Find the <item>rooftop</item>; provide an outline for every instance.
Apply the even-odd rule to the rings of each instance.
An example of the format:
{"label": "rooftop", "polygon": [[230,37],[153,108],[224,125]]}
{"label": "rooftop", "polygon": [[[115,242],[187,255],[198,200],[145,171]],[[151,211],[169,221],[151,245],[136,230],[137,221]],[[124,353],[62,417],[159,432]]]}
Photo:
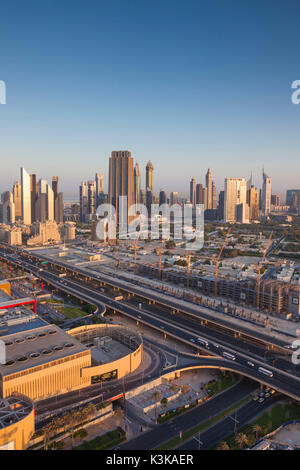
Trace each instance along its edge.
{"label": "rooftop", "polygon": [[0,376],[6,376],[47,363],[88,350],[85,346],[62,330],[54,325],[48,325],[17,333],[4,336],[1,340],[5,340],[6,350],[6,364],[0,364]]}

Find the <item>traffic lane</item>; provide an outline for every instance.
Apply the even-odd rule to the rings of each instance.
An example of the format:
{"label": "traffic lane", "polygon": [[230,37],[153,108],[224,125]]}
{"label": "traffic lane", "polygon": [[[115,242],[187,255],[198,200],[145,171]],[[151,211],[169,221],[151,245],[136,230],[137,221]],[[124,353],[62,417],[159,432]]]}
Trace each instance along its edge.
{"label": "traffic lane", "polygon": [[205,403],[193,409],[158,426],[154,429],[143,434],[123,444],[118,448],[121,450],[148,450],[153,449],[161,445],[165,442],[179,435],[179,431],[183,432],[207,420],[223,411],[225,409],[242,400],[257,389],[257,384],[249,379],[245,378],[233,387],[212,398]]}
{"label": "traffic lane", "polygon": [[[224,334],[217,330],[212,330],[207,326],[196,323],[191,320],[185,318],[184,320],[176,315],[165,312],[162,313],[163,318],[174,324],[179,323],[177,319],[182,320],[181,322],[186,328],[190,328],[191,333],[197,332],[210,342],[209,348],[205,348],[208,352],[211,350],[217,353],[219,349],[212,344],[217,341],[222,346],[226,348],[226,343],[224,340]],[[251,344],[242,339],[226,336],[227,346],[229,342],[232,347],[246,353],[251,353],[261,357],[266,354],[266,349]],[[292,363],[291,360],[287,360],[271,355],[265,359],[271,365],[275,361],[282,366],[283,370],[289,370],[295,374],[300,376],[300,369]],[[143,310],[141,310],[141,322],[143,319],[143,312],[148,312],[159,318],[160,314],[157,308],[149,305],[148,307],[143,306]],[[127,301],[126,303],[120,302],[123,305],[133,306],[134,302]],[[176,318],[176,322],[174,322],[174,317]]]}
{"label": "traffic lane", "polygon": [[[237,431],[247,424],[255,419],[255,417],[261,414],[265,411],[281,397],[273,397],[268,399],[267,399],[262,403],[252,400],[230,415],[206,430],[200,433],[200,449],[207,450],[217,445],[220,441],[224,440],[235,432],[235,425]],[[199,449],[199,436],[196,434],[193,438],[176,448],[176,450],[195,450]],[[236,425],[234,424],[236,419]]]}

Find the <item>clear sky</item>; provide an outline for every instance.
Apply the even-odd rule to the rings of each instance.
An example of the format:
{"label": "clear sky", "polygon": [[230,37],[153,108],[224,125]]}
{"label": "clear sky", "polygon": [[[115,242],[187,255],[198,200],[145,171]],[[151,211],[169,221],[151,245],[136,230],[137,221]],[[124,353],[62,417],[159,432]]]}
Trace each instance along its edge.
{"label": "clear sky", "polygon": [[153,163],[155,189],[188,191],[190,177],[204,183],[206,168],[211,167],[217,186],[221,190],[225,176],[248,177],[253,170],[255,184],[260,185],[262,164],[272,178],[274,191],[281,192],[288,187],[300,187],[300,106],[291,104],[291,83],[300,78],[300,2],[296,0],[181,0],[25,0],[10,0],[1,4],[0,21],[0,78],[7,84],[7,105],[0,105],[0,153],[1,157],[0,190],[10,189],[12,182],[19,177],[20,166],[50,180],[52,175],[59,175],[62,189],[68,195],[77,195],[80,179],[91,179],[96,171],[103,171],[107,183],[108,159],[112,150],[129,149],[144,173],[144,166],[149,158]]}

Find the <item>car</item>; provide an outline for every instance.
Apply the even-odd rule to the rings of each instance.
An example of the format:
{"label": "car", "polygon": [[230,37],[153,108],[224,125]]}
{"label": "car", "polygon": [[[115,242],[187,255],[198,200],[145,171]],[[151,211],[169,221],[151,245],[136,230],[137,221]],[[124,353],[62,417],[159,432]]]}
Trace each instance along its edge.
{"label": "car", "polygon": [[262,403],[266,400],[262,397],[260,398],[259,398],[258,402],[261,403]]}
{"label": "car", "polygon": [[138,318],[141,319],[143,317],[140,315],[138,315]]}
{"label": "car", "polygon": [[264,392],[260,392],[258,395],[258,397],[264,397]]}
{"label": "car", "polygon": [[270,393],[272,394],[270,395],[274,395],[276,392],[276,390],[272,389]]}
{"label": "car", "polygon": [[256,365],[252,362],[250,361],[247,361],[247,365],[251,366],[249,367],[253,367]]}
{"label": "car", "polygon": [[195,343],[195,341],[192,337],[190,340],[190,342]]}
{"label": "car", "polygon": [[268,392],[265,393],[265,398],[268,398],[272,395]]}
{"label": "car", "polygon": [[257,401],[259,397],[256,395],[253,397],[254,402],[255,401]]}

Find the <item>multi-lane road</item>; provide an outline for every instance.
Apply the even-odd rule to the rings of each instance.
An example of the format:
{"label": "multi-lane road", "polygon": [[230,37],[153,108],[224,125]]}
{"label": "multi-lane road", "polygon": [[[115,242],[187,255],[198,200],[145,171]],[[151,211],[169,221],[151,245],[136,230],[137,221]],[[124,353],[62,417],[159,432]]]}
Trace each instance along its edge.
{"label": "multi-lane road", "polygon": [[[278,355],[277,359],[265,357],[263,348],[260,356],[250,343],[237,343],[237,338],[197,323],[190,323],[192,320],[183,316],[169,314],[157,304],[154,311],[144,308],[140,309],[126,302],[117,301],[102,292],[86,285],[83,280],[75,281],[68,278],[59,278],[58,274],[53,272],[44,270],[40,271],[40,266],[37,260],[32,261],[19,252],[18,257],[2,250],[1,255],[12,262],[19,264],[24,268],[55,287],[81,298],[98,306],[105,305],[106,308],[113,310],[160,331],[167,336],[171,336],[192,346],[195,350],[204,351],[216,357],[199,358],[199,366],[226,368],[242,374],[272,387],[298,400],[300,399],[300,378],[296,375],[300,372],[290,363],[282,360]],[[208,347],[198,342],[199,336],[207,341]],[[260,367],[268,370],[268,374],[262,373]],[[226,359],[223,354],[227,355]]]}
{"label": "multi-lane road", "polygon": [[205,403],[171,420],[166,422],[155,428],[131,440],[126,442],[119,447],[122,450],[131,450],[154,449],[159,447],[163,447],[164,443],[174,438],[178,437],[180,432],[183,433],[205,422],[233,406],[246,398],[258,387],[256,383],[248,379],[244,379],[233,387],[216,396]]}

